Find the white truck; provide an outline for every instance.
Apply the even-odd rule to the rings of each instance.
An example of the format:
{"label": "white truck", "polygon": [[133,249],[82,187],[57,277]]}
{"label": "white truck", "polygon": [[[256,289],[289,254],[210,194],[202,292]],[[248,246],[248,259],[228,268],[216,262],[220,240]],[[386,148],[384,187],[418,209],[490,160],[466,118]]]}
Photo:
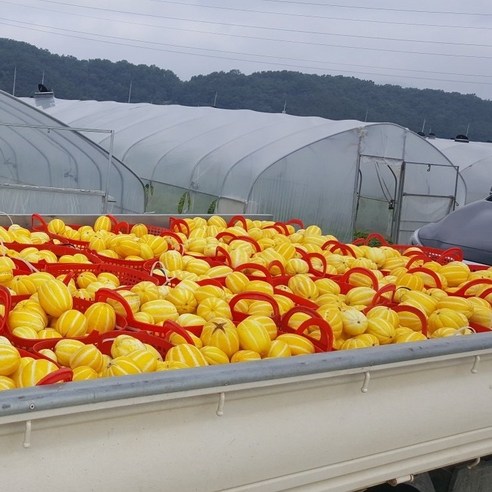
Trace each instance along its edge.
{"label": "white truck", "polygon": [[472,492],[492,490],[492,471],[486,456],[492,455],[492,336],[486,332],[470,336],[439,339],[348,351],[337,351],[296,357],[61,384],[0,392],[0,436],[1,490],[30,491],[198,491],[351,491],[402,490],[428,492]]}

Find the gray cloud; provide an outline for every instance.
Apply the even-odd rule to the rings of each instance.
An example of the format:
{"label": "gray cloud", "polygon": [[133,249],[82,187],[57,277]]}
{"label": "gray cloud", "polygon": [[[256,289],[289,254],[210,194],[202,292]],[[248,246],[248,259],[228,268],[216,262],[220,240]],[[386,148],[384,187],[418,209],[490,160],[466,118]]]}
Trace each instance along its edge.
{"label": "gray cloud", "polygon": [[80,59],[103,58],[115,61],[125,59],[132,63],[153,65],[174,71],[182,80],[194,75],[237,69],[247,74],[267,70],[291,70],[308,73],[352,76],[385,84],[395,84],[407,87],[440,89],[468,94],[473,93],[485,99],[492,99],[492,7],[485,0],[474,0],[465,4],[456,0],[437,0],[433,2],[397,2],[381,0],[368,4],[358,0],[330,2],[326,0],[251,0],[247,3],[237,0],[215,0],[211,2],[195,0],[142,0],[137,3],[127,0],[78,0],[74,2],[49,0],[0,1],[0,22],[2,37],[24,41],[58,54],[75,56]]}

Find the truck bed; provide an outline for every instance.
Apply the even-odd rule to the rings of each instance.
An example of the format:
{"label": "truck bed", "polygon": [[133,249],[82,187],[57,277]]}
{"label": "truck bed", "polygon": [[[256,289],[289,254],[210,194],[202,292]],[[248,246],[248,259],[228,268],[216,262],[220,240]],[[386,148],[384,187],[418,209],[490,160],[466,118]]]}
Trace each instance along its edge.
{"label": "truck bed", "polygon": [[492,337],[487,333],[357,350],[165,372],[6,391],[0,394],[2,489],[21,491],[59,491],[102,490],[135,491],[163,490],[190,491],[278,491],[282,490],[317,491],[351,491],[492,453],[492,382]]}

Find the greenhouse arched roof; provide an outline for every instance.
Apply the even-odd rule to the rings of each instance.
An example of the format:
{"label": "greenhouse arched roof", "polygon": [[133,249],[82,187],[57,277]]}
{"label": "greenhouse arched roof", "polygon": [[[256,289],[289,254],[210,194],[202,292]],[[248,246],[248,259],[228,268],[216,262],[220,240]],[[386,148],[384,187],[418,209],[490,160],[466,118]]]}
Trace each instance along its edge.
{"label": "greenhouse arched roof", "polygon": [[[49,104],[31,99],[25,99],[59,120],[74,127],[108,128],[115,131],[113,152],[145,182],[149,192],[148,211],[167,213],[185,212],[196,213],[271,213],[277,221],[297,217],[309,223],[316,223],[344,240],[350,238],[354,228],[362,228],[367,219],[380,218],[379,224],[371,223],[366,226],[397,238],[397,231],[405,230],[402,241],[420,224],[440,218],[454,208],[455,197],[464,191],[456,169],[444,155],[424,138],[396,124],[295,116],[287,114],[173,105],[156,105],[145,103],[122,103],[107,101],[74,101],[55,99]],[[105,148],[110,148],[108,135],[94,133],[89,136]]]}
{"label": "greenhouse arched roof", "polygon": [[82,133],[68,129],[67,125],[42,111],[5,92],[0,91],[0,186],[3,190],[0,205],[3,211],[19,213],[39,212],[46,213],[98,213],[108,210],[118,213],[125,212],[143,212],[145,204],[145,195],[142,181],[135,173],[114,157],[110,163],[108,152]]}
{"label": "greenhouse arched roof", "polygon": [[455,166],[459,167],[462,176],[467,187],[466,203],[482,199],[489,195],[492,185],[492,143],[486,142],[479,142],[436,138],[427,140],[443,153]]}
{"label": "greenhouse arched roof", "polygon": [[[399,134],[404,129],[392,123],[370,123],[353,120],[330,120],[318,117],[302,117],[279,113],[263,113],[250,110],[227,110],[208,107],[191,107],[175,105],[156,105],[145,103],[121,103],[110,101],[80,101],[55,99],[54,104],[44,108],[49,114],[73,127],[86,127],[109,128],[115,130],[114,153],[143,179],[172,184],[186,189],[191,187],[212,195],[227,194],[228,183],[232,188],[238,184],[233,182],[239,180],[243,188],[248,188],[247,181],[255,179],[256,175],[274,162],[299,149],[334,135],[375,125],[397,128]],[[89,136],[107,149],[109,144],[109,136],[93,134]],[[379,143],[390,153],[393,145],[389,138],[382,137]],[[432,158],[450,164],[447,160],[436,153]],[[429,151],[431,147],[422,139],[421,145]],[[224,177],[222,183],[217,177]]]}

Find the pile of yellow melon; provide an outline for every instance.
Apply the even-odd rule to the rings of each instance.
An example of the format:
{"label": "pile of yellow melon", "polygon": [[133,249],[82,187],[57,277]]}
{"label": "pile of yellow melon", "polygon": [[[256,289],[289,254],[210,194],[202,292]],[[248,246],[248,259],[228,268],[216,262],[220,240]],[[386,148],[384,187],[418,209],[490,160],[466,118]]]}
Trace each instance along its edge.
{"label": "pile of yellow melon", "polygon": [[[50,374],[69,369],[73,380],[77,380],[308,354],[334,349],[343,350],[424,340],[441,337],[468,335],[492,329],[492,267],[472,267],[463,262],[427,256],[425,248],[342,244],[332,235],[324,234],[318,226],[303,227],[241,218],[228,224],[221,216],[185,218],[167,235],[153,235],[145,224],[133,224],[127,233],[118,232],[114,219],[101,215],[92,226],[70,227],[58,218],[48,222],[46,232],[32,231],[18,226],[0,227],[1,248],[0,265],[0,291],[3,306],[5,343],[0,343],[0,372],[3,389],[37,384]],[[122,283],[116,270],[93,272],[89,268],[74,275],[57,275],[49,271],[55,259],[38,246],[59,243],[58,237],[75,244],[74,254],[55,258],[60,263],[90,264],[86,257],[96,253],[102,258],[117,260],[148,273],[149,280]],[[25,354],[17,356],[16,347],[33,351],[35,364]],[[12,258],[22,258],[30,270],[21,271]],[[9,247],[9,243],[25,243],[27,251]],[[138,338],[138,332],[147,336],[144,342]],[[107,343],[108,334],[113,337],[110,348]]]}

